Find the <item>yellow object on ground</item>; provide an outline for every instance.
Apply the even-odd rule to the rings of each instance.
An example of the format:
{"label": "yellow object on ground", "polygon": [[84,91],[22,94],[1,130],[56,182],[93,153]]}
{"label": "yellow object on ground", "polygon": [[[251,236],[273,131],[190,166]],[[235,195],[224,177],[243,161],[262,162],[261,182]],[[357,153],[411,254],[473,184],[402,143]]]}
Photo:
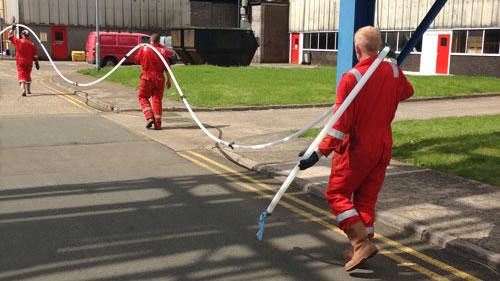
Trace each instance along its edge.
{"label": "yellow object on ground", "polygon": [[72,61],[85,61],[85,51],[72,51]]}

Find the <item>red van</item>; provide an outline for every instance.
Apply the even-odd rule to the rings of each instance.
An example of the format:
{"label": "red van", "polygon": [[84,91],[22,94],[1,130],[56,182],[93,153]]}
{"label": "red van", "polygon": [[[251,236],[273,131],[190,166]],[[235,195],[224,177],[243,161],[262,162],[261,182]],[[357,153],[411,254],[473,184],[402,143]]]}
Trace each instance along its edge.
{"label": "red van", "polygon": [[[101,62],[102,66],[115,66],[132,48],[141,43],[149,43],[150,36],[145,34],[137,33],[102,32],[99,32],[100,52]],[[96,40],[96,32],[89,32],[86,48],[86,61],[91,64],[96,64],[96,52],[95,48]],[[171,66],[172,64],[172,58],[176,54],[171,50],[165,47]],[[134,63],[136,51],[129,57],[125,61],[125,63]]]}

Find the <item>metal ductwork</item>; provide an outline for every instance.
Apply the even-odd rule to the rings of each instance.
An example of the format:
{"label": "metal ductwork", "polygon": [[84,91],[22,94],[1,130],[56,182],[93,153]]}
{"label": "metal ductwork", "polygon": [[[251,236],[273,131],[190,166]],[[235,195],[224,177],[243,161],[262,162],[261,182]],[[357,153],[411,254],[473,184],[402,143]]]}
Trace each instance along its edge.
{"label": "metal ductwork", "polygon": [[258,43],[252,30],[240,28],[214,28],[192,27],[173,29],[171,32],[173,48],[185,64],[209,64],[223,66],[246,66],[250,64],[257,49]]}
{"label": "metal ductwork", "polygon": [[240,28],[245,29],[251,29],[251,27],[248,15],[248,0],[241,0],[240,13]]}

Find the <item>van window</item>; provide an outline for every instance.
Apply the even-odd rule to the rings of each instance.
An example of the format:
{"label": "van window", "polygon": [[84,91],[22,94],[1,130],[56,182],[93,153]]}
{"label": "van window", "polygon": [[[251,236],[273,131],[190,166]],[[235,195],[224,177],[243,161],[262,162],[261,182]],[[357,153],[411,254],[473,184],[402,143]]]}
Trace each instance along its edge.
{"label": "van window", "polygon": [[99,39],[100,43],[100,44],[105,45],[116,45],[116,36],[114,35],[101,35]]}
{"label": "van window", "polygon": [[148,37],[142,37],[142,43],[150,43],[150,38]]}
{"label": "van window", "polygon": [[137,45],[137,37],[135,36],[119,36],[118,39],[118,44],[121,45],[129,46],[133,46]]}

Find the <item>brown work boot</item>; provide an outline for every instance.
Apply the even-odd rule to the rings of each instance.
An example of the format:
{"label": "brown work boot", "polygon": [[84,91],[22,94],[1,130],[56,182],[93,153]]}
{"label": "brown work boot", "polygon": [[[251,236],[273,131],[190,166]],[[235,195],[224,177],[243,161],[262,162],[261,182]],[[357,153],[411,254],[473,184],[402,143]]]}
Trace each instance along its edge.
{"label": "brown work boot", "polygon": [[[349,262],[352,258],[354,253],[353,250],[354,249],[347,249],[342,252],[342,258],[343,258],[345,262]],[[367,269],[368,267],[368,262],[367,260],[363,260],[358,266],[358,268],[363,269]]]}
{"label": "brown work boot", "polygon": [[364,224],[360,221],[359,221],[347,227],[345,231],[353,247],[353,255],[351,259],[345,264],[345,271],[351,271],[359,267],[361,263],[374,256],[378,251],[377,247],[372,243],[365,228]]}
{"label": "brown work boot", "polygon": [[152,127],[154,123],[154,119],[150,118],[151,119],[147,119],[146,124],[146,128],[150,128]]}

